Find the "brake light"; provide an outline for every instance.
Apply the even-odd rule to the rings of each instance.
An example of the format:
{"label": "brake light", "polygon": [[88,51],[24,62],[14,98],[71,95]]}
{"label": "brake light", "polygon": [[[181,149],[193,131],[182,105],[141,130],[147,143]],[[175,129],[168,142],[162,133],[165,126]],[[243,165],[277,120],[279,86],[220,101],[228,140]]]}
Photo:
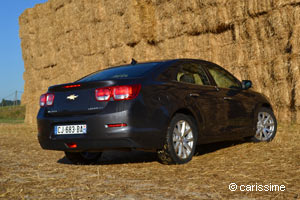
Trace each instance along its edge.
{"label": "brake light", "polygon": [[134,98],[138,95],[141,88],[141,85],[139,84],[137,85],[127,85],[108,87],[104,88],[100,88],[96,89],[95,93],[97,102],[98,101],[109,101],[111,97],[115,100],[117,101],[122,100],[129,100]]}
{"label": "brake light", "polygon": [[140,89],[140,85],[129,85],[125,86],[117,86],[113,88],[113,96],[114,100],[127,100],[135,98],[138,94]]}
{"label": "brake light", "polygon": [[46,102],[46,94],[42,94],[44,95],[41,95],[40,100],[40,105],[41,107],[45,106]]}
{"label": "brake light", "polygon": [[55,95],[50,93],[46,93],[46,94],[41,95],[40,100],[40,105],[41,107],[48,106],[52,106],[54,102]]}
{"label": "brake light", "polygon": [[63,87],[65,88],[71,88],[80,87],[82,85],[79,84],[75,84],[77,85],[69,85]]}
{"label": "brake light", "polygon": [[98,101],[108,101],[110,99],[111,95],[111,90],[108,88],[98,88],[100,89],[96,89],[95,94],[97,102]]}

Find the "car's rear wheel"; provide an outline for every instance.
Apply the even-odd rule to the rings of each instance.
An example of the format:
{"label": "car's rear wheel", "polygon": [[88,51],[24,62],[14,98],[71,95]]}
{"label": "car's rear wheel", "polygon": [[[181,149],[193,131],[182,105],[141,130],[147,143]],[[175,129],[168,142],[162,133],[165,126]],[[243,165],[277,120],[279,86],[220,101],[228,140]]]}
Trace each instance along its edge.
{"label": "car's rear wheel", "polygon": [[66,157],[74,164],[93,164],[97,163],[97,162],[100,157],[102,153],[100,152],[65,152]]}
{"label": "car's rear wheel", "polygon": [[193,118],[189,116],[182,114],[176,114],[171,121],[167,131],[166,137],[164,145],[162,149],[158,151],[158,157],[163,164],[183,164],[189,162],[192,158],[194,154],[196,146],[197,140],[198,135],[196,126]]}
{"label": "car's rear wheel", "polygon": [[272,110],[268,108],[260,108],[258,112],[257,117],[256,131],[255,135],[251,138],[252,141],[257,142],[268,142],[272,140],[275,137],[277,129],[277,122]]}

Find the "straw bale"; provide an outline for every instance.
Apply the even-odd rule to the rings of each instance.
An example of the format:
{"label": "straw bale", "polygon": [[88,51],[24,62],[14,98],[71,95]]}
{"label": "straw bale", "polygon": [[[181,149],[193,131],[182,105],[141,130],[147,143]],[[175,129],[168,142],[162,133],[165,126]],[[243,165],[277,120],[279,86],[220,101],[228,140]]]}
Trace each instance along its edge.
{"label": "straw bale", "polygon": [[299,0],[273,0],[272,3],[273,3],[275,7],[283,7],[287,5],[298,5],[296,4],[300,2]]}
{"label": "straw bale", "polygon": [[291,51],[294,53],[299,53],[300,51],[300,24],[294,27],[292,35],[290,40],[290,44],[292,48]]}
{"label": "straw bale", "polygon": [[247,14],[246,9],[248,2],[248,1],[235,0],[231,0],[229,1],[225,1],[225,4],[223,5],[222,6],[226,8],[228,14],[227,15],[231,17],[229,18],[235,21],[238,21],[244,19]]}
{"label": "straw bale", "polygon": [[280,121],[296,122],[300,123],[299,81],[300,23],[300,0],[231,0],[189,0],[185,1],[177,0],[132,0],[128,1],[84,0],[51,0],[27,10],[19,17],[21,44],[25,68],[24,77],[25,82],[22,102],[27,105],[26,116],[26,122],[34,123],[40,94],[46,91],[48,86],[61,83],[74,81],[83,76],[97,70],[114,65],[129,63],[132,57],[140,61],[190,57],[213,61],[227,69],[241,79],[251,79],[254,85],[254,89],[267,95],[273,104],[277,116]]}

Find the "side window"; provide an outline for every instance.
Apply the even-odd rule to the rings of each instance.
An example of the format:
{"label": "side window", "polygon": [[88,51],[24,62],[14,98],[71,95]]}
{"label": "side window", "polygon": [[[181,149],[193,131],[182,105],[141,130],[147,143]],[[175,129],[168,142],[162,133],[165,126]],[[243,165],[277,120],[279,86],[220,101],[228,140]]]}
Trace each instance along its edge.
{"label": "side window", "polygon": [[209,72],[215,81],[218,87],[225,88],[240,88],[241,86],[239,81],[233,76],[221,68],[214,66],[211,65],[207,66]]}
{"label": "side window", "polygon": [[178,82],[182,82],[194,84],[199,85],[210,85],[210,83],[204,71],[200,65],[201,64],[191,63],[183,63],[179,65],[179,70],[176,78]]}

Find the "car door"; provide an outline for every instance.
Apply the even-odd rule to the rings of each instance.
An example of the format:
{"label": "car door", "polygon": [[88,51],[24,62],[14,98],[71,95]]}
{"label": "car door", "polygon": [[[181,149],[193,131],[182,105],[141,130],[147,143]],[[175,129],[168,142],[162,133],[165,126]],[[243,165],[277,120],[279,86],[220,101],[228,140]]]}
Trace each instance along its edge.
{"label": "car door", "polygon": [[254,98],[251,98],[252,94],[242,89],[240,81],[228,72],[219,66],[212,63],[206,63],[206,68],[210,75],[213,79],[219,91],[219,101],[223,101],[223,107],[218,112],[224,112],[224,118],[226,126],[221,131],[226,135],[232,135],[230,134],[239,135],[247,135],[252,128],[253,124],[253,119],[252,115],[254,110],[255,105]]}
{"label": "car door", "polygon": [[182,86],[188,90],[186,94],[189,102],[191,102],[193,108],[195,113],[203,120],[200,129],[201,127],[200,133],[201,132],[203,137],[208,138],[213,138],[222,134],[222,131],[227,124],[225,118],[226,117],[225,113],[221,111],[223,106],[223,98],[220,102],[219,92],[210,79],[206,72],[201,65],[201,63],[192,61],[186,61],[180,63],[176,77],[176,81],[182,83]]}

